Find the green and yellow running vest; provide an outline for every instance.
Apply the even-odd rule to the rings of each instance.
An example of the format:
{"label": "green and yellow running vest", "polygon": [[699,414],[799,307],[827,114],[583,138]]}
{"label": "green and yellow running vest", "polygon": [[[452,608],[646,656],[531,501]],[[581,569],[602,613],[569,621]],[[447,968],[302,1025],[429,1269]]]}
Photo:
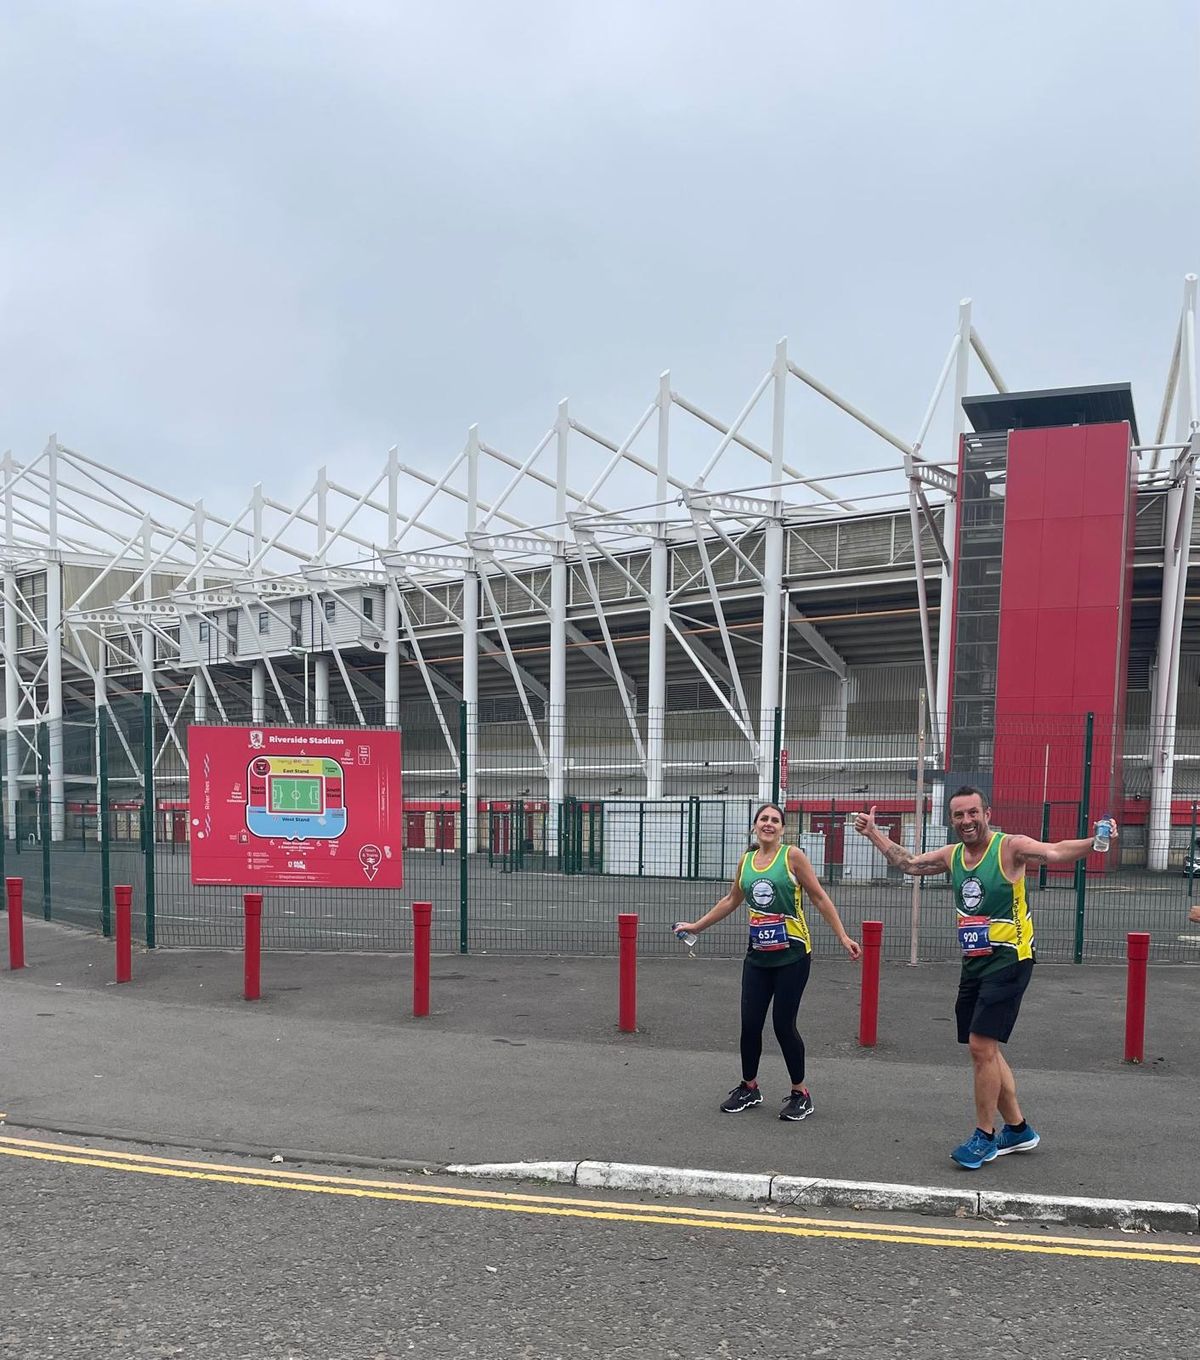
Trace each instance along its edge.
{"label": "green and yellow running vest", "polygon": [[1001,846],[1006,836],[994,832],[982,858],[972,869],[963,864],[964,846],[960,843],[955,846],[952,856],[952,878],[958,919],[975,916],[988,917],[988,941],[991,946],[991,954],[963,958],[963,975],[977,977],[1035,957],[1033,925],[1026,898],[1024,876],[1014,880],[1006,877],[1001,864]]}
{"label": "green and yellow running vest", "polygon": [[811,951],[811,937],[804,913],[802,890],[788,863],[788,846],[782,844],[776,855],[764,870],[753,867],[754,851],[747,851],[741,862],[738,880],[749,908],[752,925],[756,915],[771,914],[783,916],[787,942],[787,948],[760,950],[749,946],[747,957],[755,966],[778,967],[795,962]]}

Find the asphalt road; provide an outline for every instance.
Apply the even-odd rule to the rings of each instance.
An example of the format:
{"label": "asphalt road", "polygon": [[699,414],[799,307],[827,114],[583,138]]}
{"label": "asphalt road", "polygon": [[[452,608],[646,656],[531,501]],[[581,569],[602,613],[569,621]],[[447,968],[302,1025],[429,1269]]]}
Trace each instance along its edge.
{"label": "asphalt road", "polygon": [[1144,1065],[1124,1064],[1124,969],[1038,965],[1010,1051],[1025,1108],[1044,1140],[1035,1156],[1002,1158],[975,1176],[956,1168],[947,1154],[971,1129],[969,1065],[952,1035],[956,966],[883,967],[878,1048],[858,1047],[859,969],[847,959],[818,961],[800,1012],[817,1115],[798,1126],[773,1117],[788,1084],[777,1044],[768,1032],[761,1071],[765,1104],[734,1118],[717,1107],[737,1079],[739,964],[702,958],[646,959],[638,967],[638,1033],[617,1033],[617,967],[613,959],[525,959],[505,955],[434,958],[429,1017],[412,1017],[410,962],[387,955],[288,953],[265,957],[261,1001],[242,1000],[242,958],[214,951],[137,953],[129,986],[113,986],[113,946],[84,932],[30,923],[24,971],[0,973],[0,1104],[12,1123],[192,1143],[410,1159],[438,1165],[536,1159],[595,1160],[1038,1193],[1196,1202],[1200,1197],[1194,1127],[1200,1072],[1200,1020],[1193,968],[1163,967],[1153,974]]}
{"label": "asphalt road", "polygon": [[[676,919],[695,919],[723,894],[726,884],[717,881],[559,874],[530,869],[510,873],[481,855],[469,861],[467,942],[472,950],[521,954],[610,954],[616,951],[616,914],[635,911],[644,923],[641,952],[669,954],[676,950],[669,928]],[[264,907],[264,947],[400,952],[411,948],[411,901],[430,900],[434,905],[434,950],[457,949],[461,932],[460,865],[453,855],[410,852],[405,857],[406,886],[401,892],[267,889]],[[1087,960],[1123,960],[1129,930],[1152,934],[1152,961],[1200,962],[1200,930],[1187,925],[1188,880],[1180,875],[1131,871],[1088,881],[1083,940]],[[191,886],[186,848],[161,847],[156,858],[156,943],[164,947],[239,947],[242,937],[241,889]],[[865,918],[885,922],[884,958],[908,959],[913,905],[912,882],[895,875],[886,882],[831,885],[830,891],[851,931]],[[73,845],[56,849],[52,858],[52,918],[97,928],[100,920],[100,855]],[[1070,962],[1074,956],[1077,902],[1069,880],[1052,880],[1052,887],[1030,889],[1040,959],[1047,962]],[[919,892],[919,959],[927,961],[951,958],[954,946],[951,896],[941,880],[928,880]],[[144,939],[145,864],[135,847],[113,850],[112,881],[134,884],[136,937]],[[745,951],[744,919],[737,915],[706,934],[703,947],[707,954],[732,957]],[[28,910],[42,912],[41,856],[10,855],[5,871],[25,877]],[[815,953],[833,956],[840,951],[830,932],[813,912]]]}
{"label": "asphalt road", "polygon": [[[798,1212],[523,1188],[505,1195],[437,1177],[380,1184],[371,1174],[192,1157],[193,1165],[146,1160],[146,1149],[41,1147],[0,1141],[6,1248],[0,1255],[0,1349],[26,1360],[103,1356],[239,1360],[390,1360],[395,1357],[671,1358],[809,1356],[879,1360],[970,1355],[978,1360],[1106,1360],[1107,1356],[1188,1358],[1200,1349],[1200,1317],[1194,1305],[1200,1246],[1184,1238],[970,1226],[949,1221],[807,1216]],[[279,1174],[298,1170],[318,1176],[307,1181]]]}

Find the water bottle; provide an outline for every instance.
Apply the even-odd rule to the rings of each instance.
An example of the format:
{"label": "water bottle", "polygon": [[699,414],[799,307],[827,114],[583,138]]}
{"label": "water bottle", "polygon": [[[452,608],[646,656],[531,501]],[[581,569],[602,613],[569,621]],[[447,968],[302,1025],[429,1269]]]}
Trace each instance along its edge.
{"label": "water bottle", "polygon": [[1106,817],[1099,820],[1096,825],[1096,832],[1092,846],[1093,851],[1099,853],[1107,853],[1110,847],[1112,826],[1112,818]]}
{"label": "water bottle", "polygon": [[676,937],[680,940],[690,949],[694,948],[698,940],[697,935],[688,931],[680,929],[675,930]]}

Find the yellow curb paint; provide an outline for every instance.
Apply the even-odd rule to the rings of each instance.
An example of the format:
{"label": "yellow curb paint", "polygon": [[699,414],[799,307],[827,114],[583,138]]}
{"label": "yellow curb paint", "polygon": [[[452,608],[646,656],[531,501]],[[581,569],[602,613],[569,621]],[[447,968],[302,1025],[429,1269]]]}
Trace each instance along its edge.
{"label": "yellow curb paint", "polygon": [[0,1155],[28,1160],[195,1181],[349,1197],[599,1221],[696,1228],[793,1237],[870,1242],[1200,1266],[1200,1247],[1153,1243],[1108,1244],[1089,1239],[1034,1240],[985,1231],[902,1227],[889,1225],[853,1225],[843,1221],[773,1220],[716,1211],[665,1211],[648,1207],[617,1204],[606,1206],[593,1202],[419,1186],[405,1187],[296,1173],[281,1173],[171,1161],[132,1154],[107,1154],[76,1146],[59,1144],[19,1145],[27,1140],[0,1139]]}

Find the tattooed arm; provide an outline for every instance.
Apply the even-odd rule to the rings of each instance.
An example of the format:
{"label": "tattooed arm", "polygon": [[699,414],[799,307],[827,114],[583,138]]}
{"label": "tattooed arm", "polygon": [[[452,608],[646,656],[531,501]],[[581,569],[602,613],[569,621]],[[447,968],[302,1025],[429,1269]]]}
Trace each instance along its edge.
{"label": "tattooed arm", "polygon": [[904,873],[915,876],[942,874],[950,870],[950,857],[953,847],[949,845],[921,854],[915,854],[886,836],[876,824],[874,818],[875,809],[873,805],[869,812],[857,814],[854,821],[855,830],[871,842],[892,866]]}

